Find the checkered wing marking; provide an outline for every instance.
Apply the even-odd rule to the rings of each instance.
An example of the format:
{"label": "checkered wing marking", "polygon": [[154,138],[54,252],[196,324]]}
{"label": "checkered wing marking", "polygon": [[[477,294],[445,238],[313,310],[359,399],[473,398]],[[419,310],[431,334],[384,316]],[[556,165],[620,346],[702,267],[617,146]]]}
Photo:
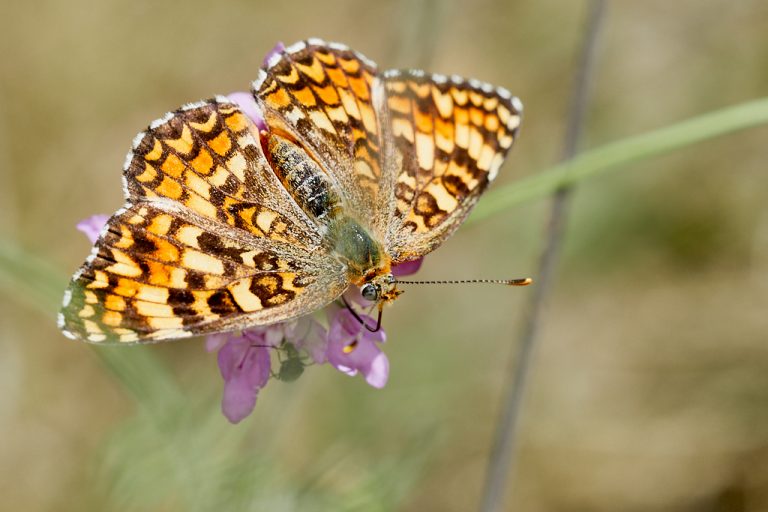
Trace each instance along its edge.
{"label": "checkered wing marking", "polygon": [[388,119],[389,138],[394,140],[394,154],[388,159],[385,174],[394,174],[394,186],[388,188],[394,195],[385,247],[395,263],[410,260],[428,253],[442,243],[462,222],[487,186],[495,177],[518,132],[523,106],[505,90],[472,80],[428,74],[420,71],[392,71],[384,72],[387,113],[380,117]]}
{"label": "checkered wing marking", "polygon": [[66,293],[61,320],[63,330],[71,336],[94,342],[122,342],[153,341],[242,328],[254,325],[270,323],[302,315],[321,307],[343,292],[347,284],[342,268],[330,258],[322,258],[291,244],[254,238],[245,231],[222,227],[176,204],[150,201],[129,205],[111,218],[95,246],[92,255],[74,276]]}
{"label": "checkered wing marking", "polygon": [[380,128],[374,104],[374,89],[377,82],[375,64],[358,53],[342,45],[311,39],[291,46],[268,62],[253,85],[253,93],[263,109],[269,129],[283,131],[297,138],[299,143],[310,151],[332,178],[343,197],[347,212],[369,227],[377,211],[379,188],[381,175],[380,160]]}
{"label": "checkered wing marking", "polygon": [[186,106],[153,123],[148,130],[136,137],[133,150],[128,155],[124,176],[127,199],[134,201],[142,199],[166,199],[180,203],[196,214],[248,232],[255,236],[284,241],[306,247],[312,247],[322,242],[322,237],[306,215],[293,200],[273,173],[262,152],[257,129],[250,119],[224,97],[214,99]]}
{"label": "checkered wing marking", "polygon": [[266,161],[254,136],[252,123],[233,106],[221,99],[186,107],[151,125],[139,138],[127,162],[125,173],[128,204],[111,218],[86,262],[74,275],[65,296],[59,322],[66,335],[94,342],[130,342],[153,341],[235,329],[290,319],[318,309],[339,296],[348,284],[344,269],[322,244],[322,236],[281,187],[272,187],[277,180],[266,165]]}

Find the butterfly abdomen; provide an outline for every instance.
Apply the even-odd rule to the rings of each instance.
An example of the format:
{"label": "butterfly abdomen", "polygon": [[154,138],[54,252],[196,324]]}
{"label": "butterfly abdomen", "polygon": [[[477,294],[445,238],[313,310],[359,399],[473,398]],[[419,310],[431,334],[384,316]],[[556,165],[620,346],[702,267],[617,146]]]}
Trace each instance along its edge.
{"label": "butterfly abdomen", "polygon": [[270,134],[268,140],[269,159],[276,174],[297,203],[309,216],[322,222],[327,223],[341,212],[341,203],[338,195],[334,192],[332,183],[324,171],[313,159],[309,157],[305,150],[282,136]]}

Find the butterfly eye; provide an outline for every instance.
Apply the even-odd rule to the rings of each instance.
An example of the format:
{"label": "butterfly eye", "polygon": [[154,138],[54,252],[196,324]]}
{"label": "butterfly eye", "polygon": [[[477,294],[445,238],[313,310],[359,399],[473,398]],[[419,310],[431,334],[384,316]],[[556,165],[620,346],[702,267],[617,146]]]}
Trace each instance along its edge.
{"label": "butterfly eye", "polygon": [[367,283],[362,286],[360,290],[363,297],[365,299],[373,302],[377,300],[379,294],[377,289],[375,285],[371,283]]}

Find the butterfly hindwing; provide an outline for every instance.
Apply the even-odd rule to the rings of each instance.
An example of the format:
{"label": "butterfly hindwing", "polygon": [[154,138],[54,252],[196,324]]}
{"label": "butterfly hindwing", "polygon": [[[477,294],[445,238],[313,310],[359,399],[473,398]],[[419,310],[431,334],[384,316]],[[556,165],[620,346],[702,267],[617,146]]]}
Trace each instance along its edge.
{"label": "butterfly hindwing", "polygon": [[428,74],[421,71],[394,71],[384,72],[387,113],[381,116],[388,120],[388,135],[394,146],[394,157],[389,160],[386,173],[394,173],[393,200],[385,246],[395,262],[407,261],[428,253],[450,236],[464,219],[487,186],[495,177],[517,134],[521,121],[522,105],[505,90],[472,80]]}

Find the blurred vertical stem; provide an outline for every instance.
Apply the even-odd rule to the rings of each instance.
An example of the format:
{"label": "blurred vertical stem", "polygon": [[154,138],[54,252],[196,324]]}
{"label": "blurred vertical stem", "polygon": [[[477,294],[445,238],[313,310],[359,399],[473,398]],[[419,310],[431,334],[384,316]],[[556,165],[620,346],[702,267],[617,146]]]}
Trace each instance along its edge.
{"label": "blurred vertical stem", "polygon": [[[517,441],[520,424],[520,416],[527,382],[531,371],[533,351],[539,328],[542,307],[550,288],[565,227],[572,185],[562,185],[555,191],[546,232],[546,241],[540,260],[536,284],[530,296],[520,335],[520,347],[515,361],[510,383],[503,401],[501,415],[490,456],[480,511],[485,512],[501,511],[504,501],[504,490],[517,450]],[[604,0],[591,0],[586,21],[583,41],[576,72],[562,154],[563,162],[572,159],[576,153],[582,130],[584,116],[587,108],[592,70],[594,63],[598,37],[605,7]]]}
{"label": "blurred vertical stem", "polygon": [[425,69],[429,68],[434,56],[439,36],[440,29],[445,19],[445,13],[453,2],[453,0],[421,0],[415,1],[402,0],[399,7],[399,18],[398,31],[393,38],[397,42],[393,46],[389,61],[398,65],[405,63],[410,67]]}

